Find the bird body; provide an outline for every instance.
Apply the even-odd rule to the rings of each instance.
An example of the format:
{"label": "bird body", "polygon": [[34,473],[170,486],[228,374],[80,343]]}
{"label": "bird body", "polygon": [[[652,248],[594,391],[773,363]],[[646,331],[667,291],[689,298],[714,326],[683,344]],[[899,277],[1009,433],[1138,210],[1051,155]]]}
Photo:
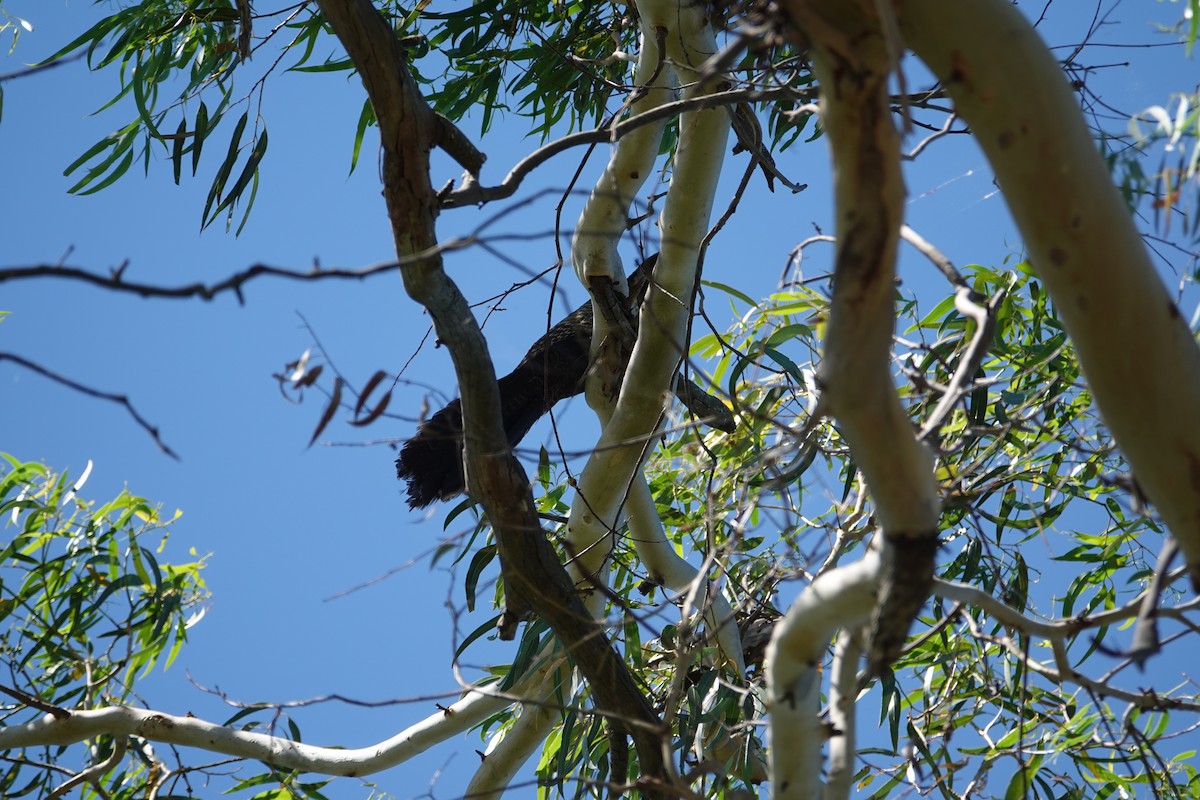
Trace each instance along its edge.
{"label": "bird body", "polygon": [[[502,419],[508,445],[515,448],[534,424],[560,401],[582,392],[591,362],[590,350],[594,324],[591,300],[571,313],[536,340],[513,371],[498,380]],[[396,461],[398,478],[407,482],[407,500],[410,508],[423,508],[438,500],[448,499],[465,491],[463,459],[463,427],[461,401],[456,399],[420,424],[416,434],[404,444]],[[598,280],[592,289],[613,329],[614,341],[600,347],[602,353],[620,352],[626,361],[636,333],[636,307],[645,295],[657,258],[657,254],[649,256],[629,278],[629,295],[620,295],[610,281]],[[733,431],[735,423],[731,411],[691,382],[682,382],[679,397],[698,418],[722,430]],[[615,395],[625,372],[623,363],[609,366],[606,386]]]}
{"label": "bird body", "polygon": [[[510,446],[515,447],[538,420],[560,401],[581,392],[589,364],[589,350],[593,327],[593,313],[590,300],[567,316],[536,341],[513,371],[498,380],[504,430]],[[398,477],[406,482],[409,508],[420,508],[462,493],[465,487],[462,453],[462,402],[457,398],[420,425],[416,435],[405,443],[396,462]]]}

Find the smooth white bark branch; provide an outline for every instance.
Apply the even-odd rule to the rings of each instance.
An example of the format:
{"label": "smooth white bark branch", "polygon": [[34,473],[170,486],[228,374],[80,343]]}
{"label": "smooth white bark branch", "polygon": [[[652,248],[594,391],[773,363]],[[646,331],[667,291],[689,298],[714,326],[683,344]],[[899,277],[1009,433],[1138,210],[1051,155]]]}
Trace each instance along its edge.
{"label": "smooth white bark branch", "polygon": [[[527,702],[522,704],[520,715],[494,746],[489,748],[466,790],[465,796],[481,800],[500,797],[520,768],[543,742],[561,713],[557,707],[547,702],[555,696],[558,669],[549,672],[542,683],[531,695],[544,702]],[[564,695],[570,696],[569,686],[564,689]],[[555,662],[561,666],[563,659],[556,657]]]}
{"label": "smooth white bark branch", "polygon": [[829,698],[829,723],[832,733],[829,745],[827,780],[824,793],[824,800],[846,800],[850,797],[855,772],[856,744],[856,723],[855,706],[858,695],[858,669],[863,653],[861,629],[845,628],[839,633],[830,668],[831,676]]}
{"label": "smooth white bark branch", "polygon": [[[638,335],[612,417],[605,426],[596,449],[584,469],[579,482],[581,499],[572,506],[571,530],[590,528],[605,531],[615,528],[619,508],[659,424],[683,350],[699,247],[707,228],[729,128],[729,116],[723,108],[686,113],[680,120],[680,135],[671,183],[659,223],[662,234],[661,252],[646,299],[641,307]],[[705,24],[706,45],[715,53],[715,40]],[[706,91],[706,87],[693,83],[684,96]],[[679,16],[690,17],[694,13],[686,8]]]}
{"label": "smooth white bark branch", "polygon": [[1185,553],[1193,586],[1200,589],[1200,349],[1161,280],[1100,155],[1062,70],[1026,19],[1006,0],[901,0],[896,4],[906,41],[944,83],[990,161],[1037,270],[1071,338],[1097,405],[1147,497],[1151,500]]}
{"label": "smooth white bark branch", "polygon": [[820,80],[823,120],[834,161],[837,243],[834,285],[821,369],[822,403],[834,418],[865,480],[882,530],[883,576],[870,656],[872,670],[878,672],[899,653],[913,619],[926,599],[934,567],[939,510],[931,453],[918,440],[891,378],[891,356],[895,317],[895,260],[903,214],[905,191],[900,169],[899,138],[892,119],[888,87],[893,58],[887,25],[876,16],[882,6],[870,0],[847,2],[790,0],[786,7],[811,46],[815,74]]}
{"label": "smooth white bark branch", "polygon": [[182,717],[124,706],[85,711],[71,711],[68,718],[58,719],[49,713],[34,722],[0,728],[0,750],[45,745],[70,745],[105,733],[116,737],[134,735],[153,741],[198,748],[235,757],[259,760],[279,767],[336,776],[360,776],[375,773],[395,766],[460,733],[465,732],[512,703],[514,696],[527,696],[532,692],[546,694],[542,688],[561,661],[547,658],[533,666],[508,695],[498,695],[488,687],[469,688],[466,696],[385,741],[362,748],[350,749],[315,746],[265,734],[233,730],[192,716]]}
{"label": "smooth white bark branch", "polygon": [[[652,172],[666,121],[665,118],[630,132],[614,144],[609,163],[593,189],[578,222],[572,241],[572,261],[577,275],[586,289],[589,277],[604,276],[625,287],[625,275],[616,248],[628,225],[629,210],[633,200]],[[665,64],[656,32],[643,17],[641,45],[634,81],[641,95],[630,107],[630,115],[642,114],[673,100],[677,83],[674,71]],[[597,344],[607,332],[607,323],[602,314],[596,313],[593,324],[600,335],[592,340]]]}
{"label": "smooth white bark branch", "polygon": [[[630,203],[649,175],[655,159],[663,125],[658,124],[639,129],[617,143],[611,160],[584,208],[573,242],[573,259],[577,274],[587,287],[589,278],[606,275],[624,289],[625,279],[615,247],[626,228]],[[469,791],[486,796],[498,796],[545,735],[557,715],[542,704],[554,694],[549,686],[529,697],[517,722],[483,763],[473,779]],[[586,591],[585,604],[592,616],[601,616],[606,598],[591,585],[606,582],[608,558],[612,548],[611,536],[619,521],[615,517],[602,520],[592,515],[593,524],[568,524],[566,546],[572,557],[567,570],[576,584]],[[635,80],[648,89],[631,107],[634,114],[645,112],[674,98],[675,73],[665,64],[657,42],[667,35],[643,20],[643,47]],[[609,331],[608,321],[599,308],[594,310],[593,355]],[[598,410],[602,423],[607,422],[611,401],[597,402],[597,379],[589,378],[588,403]],[[582,479],[571,520],[591,502],[592,494],[587,479]],[[644,483],[639,471],[630,470],[607,488],[622,492],[633,481]],[[676,19],[676,4],[660,2],[659,14]],[[661,399],[652,413],[651,432],[662,409]],[[669,389],[669,381],[663,381],[663,390]],[[713,112],[725,116],[723,108]],[[663,14],[668,5],[673,13]]]}
{"label": "smooth white bark branch", "polygon": [[[718,108],[687,112],[682,118],[674,172],[660,224],[664,240],[653,284],[642,307],[639,331],[617,404],[603,396],[601,375],[589,376],[588,399],[605,426],[599,444],[580,477],[578,497],[573,507],[567,535],[575,553],[590,549],[608,551],[601,543],[620,523],[623,503],[631,502],[630,525],[635,547],[646,568],[673,590],[682,591],[702,576],[668,544],[640,467],[661,417],[682,351],[699,246],[706,231],[729,125],[727,111]],[[572,249],[576,270],[582,280],[600,274],[623,282],[615,254],[617,241],[624,231],[631,201],[651,170],[661,135],[661,126],[649,126],[618,142],[609,164],[581,215]],[[638,4],[643,31],[637,74],[639,86],[652,81],[655,87],[632,106],[635,114],[668,100],[677,82],[676,72],[700,65],[717,50],[715,39],[700,8],[683,8],[674,0],[646,0]],[[708,620],[727,659],[743,667],[740,643],[730,606],[720,592],[705,592],[700,606],[711,609]],[[594,312],[593,353],[608,333],[608,323],[598,308]],[[701,96],[713,88],[694,84],[685,92],[685,100]],[[658,42],[665,43],[667,54],[660,53]]]}
{"label": "smooth white bark branch", "polygon": [[[590,290],[589,277],[607,277],[627,292],[626,278],[617,251],[617,243],[627,227],[629,209],[633,199],[651,173],[666,119],[626,135],[615,144],[611,158],[582,211],[572,241],[572,259],[578,279]],[[673,99],[676,84],[675,73],[666,64],[658,43],[661,37],[642,8],[641,50],[633,81],[645,93],[630,106],[633,114],[643,113]],[[568,524],[567,535],[573,565],[583,573],[598,576],[612,550],[611,533],[616,530],[616,519],[605,525],[593,517],[590,524]],[[587,400],[605,426],[608,422],[613,404],[602,394],[603,377],[594,373],[587,377]],[[610,324],[602,310],[593,301],[593,333],[591,351],[593,358],[610,332]],[[582,481],[571,514],[572,521],[585,514],[581,508],[596,491],[591,483]],[[627,475],[621,491],[631,478]]]}
{"label": "smooth white bark branch", "polygon": [[[938,511],[931,455],[919,444],[893,384],[890,365],[895,318],[895,261],[905,193],[899,166],[899,142],[888,105],[886,52],[882,39],[863,41],[845,32],[824,26],[811,34],[818,42],[816,65],[823,89],[823,124],[833,153],[838,240],[834,291],[821,368],[822,400],[836,419],[866,482],[885,535],[930,533],[936,530]],[[850,76],[849,62],[859,71]]]}
{"label": "smooth white bark branch", "polygon": [[776,627],[765,655],[769,714],[768,734],[770,773],[775,800],[813,800],[821,795],[821,753],[826,734],[819,718],[821,686],[820,665],[830,638],[837,628],[858,626],[866,622],[875,608],[881,562],[875,550],[871,550],[859,561],[832,571],[817,579],[799,596]]}
{"label": "smooth white bark branch", "polygon": [[233,730],[195,717],[183,717],[124,706],[116,706],[90,711],[72,711],[70,718],[58,719],[49,714],[30,723],[0,728],[0,750],[47,745],[69,745],[100,735],[139,736],[153,741],[192,747],[236,757],[259,760],[283,769],[292,769],[335,776],[359,776],[371,774],[397,765],[456,734],[468,730],[512,701],[485,695],[472,694],[393,737],[377,744],[353,749],[314,746],[260,733]]}
{"label": "smooth white bark branch", "polygon": [[711,591],[705,575],[683,558],[667,540],[649,488],[639,470],[628,501],[628,513],[632,540],[639,559],[652,578],[675,592],[685,592],[696,582],[702,582],[695,605],[703,610],[705,620],[723,655],[738,675],[746,674],[740,636],[732,608],[722,592],[716,589]]}
{"label": "smooth white bark branch", "polygon": [[891,353],[894,328],[895,264],[905,193],[899,162],[899,138],[893,124],[887,90],[895,54],[888,27],[878,16],[884,5],[872,1],[790,0],[784,6],[809,46],[821,90],[822,119],[833,155],[837,237],[834,285],[820,375],[822,405],[834,417],[867,486],[881,530],[877,546],[859,562],[826,572],[801,593],[773,635],[766,658],[771,717],[769,724],[772,786],[777,800],[811,800],[821,796],[821,755],[826,736],[819,719],[820,664],[833,630],[861,624],[874,611],[871,669],[878,670],[898,654],[932,580],[939,508],[931,454],[918,440],[891,379]]}

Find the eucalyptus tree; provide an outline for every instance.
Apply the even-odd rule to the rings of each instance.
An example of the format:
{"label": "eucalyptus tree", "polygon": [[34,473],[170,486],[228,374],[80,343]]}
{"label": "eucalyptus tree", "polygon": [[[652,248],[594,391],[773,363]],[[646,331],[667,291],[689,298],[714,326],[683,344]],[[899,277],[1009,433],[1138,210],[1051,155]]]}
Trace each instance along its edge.
{"label": "eucalyptus tree", "polygon": [[[985,796],[992,771],[1006,796],[1195,795],[1198,778],[1175,739],[1195,726],[1200,703],[1186,687],[1145,687],[1127,673],[1188,642],[1200,574],[1200,348],[1138,230],[1136,213],[1153,208],[1175,220],[1174,244],[1196,258],[1197,98],[1150,98],[1129,133],[1089,129],[1074,92],[1087,89],[1078,49],[1056,62],[1025,13],[1002,0],[692,4],[668,1],[453,5],[326,0],[283,6],[150,0],[120,8],[51,58],[85,52],[93,69],[119,71],[135,118],[76,160],[77,191],[102,191],[151,149],[169,154],[176,182],[207,153],[222,159],[201,214],[205,224],[246,225],[269,149],[265,123],[237,87],[248,76],[262,94],[279,64],[310,71],[356,70],[366,93],[353,153],[378,126],[383,190],[404,288],[429,314],[454,364],[461,396],[447,431],[466,480],[420,498],[466,492],[475,530],[460,546],[471,594],[481,571],[498,560],[496,630],[516,644],[511,664],[463,688],[461,699],[377,744],[357,749],[318,747],[248,727],[136,708],[59,678],[87,660],[48,633],[66,584],[50,580],[52,511],[29,513],[30,468],[14,461],[1,496],[25,531],[4,555],[50,598],[6,594],[10,649],[22,655],[8,725],[0,734],[11,764],[6,785],[118,795],[178,793],[189,763],[170,764],[148,741],[198,748],[267,764],[239,788],[319,797],[325,784],[303,777],[369,775],[477,726],[490,740],[467,794],[498,797],[525,767],[547,796],[746,797],[761,789],[778,798],[897,796],[908,787],[947,797]],[[582,468],[567,475],[561,459],[545,451],[532,484],[512,448],[493,363],[477,321],[441,255],[472,243],[439,237],[438,217],[520,202],[550,155],[602,143],[610,158],[578,212],[566,261],[591,298],[588,353],[578,384],[601,429]],[[937,233],[906,226],[902,143],[913,129],[934,132],[906,155],[918,159],[951,129],[976,137],[1023,236],[1026,257],[1016,264],[957,268],[936,248]],[[779,290],[761,300],[701,276],[708,242],[743,221],[737,199],[755,176],[797,192],[783,156],[822,157],[833,154],[834,235],[801,237]],[[493,185],[482,177],[490,126],[503,110],[546,141]],[[948,296],[930,310],[896,287],[895,261],[902,242],[918,248],[948,279]],[[95,612],[158,581],[109,558],[110,581],[84,581],[72,596]],[[316,430],[341,413],[369,425],[388,405],[381,374],[344,405],[340,377]],[[730,150],[750,155],[735,196],[717,193]],[[436,147],[464,169],[463,178],[436,189],[429,156]],[[627,281],[628,240],[653,243],[652,268]],[[116,276],[73,275],[121,292],[166,293]],[[877,701],[882,733],[860,738],[855,711]],[[1195,43],[1197,3],[1191,0],[1169,41]],[[804,274],[801,260],[831,242],[828,273]],[[142,644],[153,655],[181,641],[181,619],[159,611],[177,633]],[[701,300],[723,293],[737,313],[721,323]],[[296,364],[289,380],[298,387],[324,380],[310,364]],[[154,590],[149,601],[178,612],[180,594]],[[480,142],[455,125],[470,114],[482,124]],[[1141,150],[1161,155],[1162,171],[1147,177]],[[917,88],[908,50],[935,81]],[[194,293],[237,289],[249,274]],[[315,62],[333,34],[339,55]],[[810,491],[814,483],[841,487],[840,497]],[[774,213],[789,220],[783,192]]]}

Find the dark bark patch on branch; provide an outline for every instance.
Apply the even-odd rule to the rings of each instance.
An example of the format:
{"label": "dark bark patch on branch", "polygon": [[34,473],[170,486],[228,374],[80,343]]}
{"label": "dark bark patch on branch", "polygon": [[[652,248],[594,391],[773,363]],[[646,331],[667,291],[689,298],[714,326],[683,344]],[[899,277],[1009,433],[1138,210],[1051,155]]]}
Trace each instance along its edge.
{"label": "dark bark patch on branch", "polygon": [[924,532],[917,534],[893,533],[887,536],[892,552],[892,568],[883,570],[879,600],[872,623],[871,673],[877,675],[901,655],[910,628],[931,592],[937,551],[940,545],[935,532]]}

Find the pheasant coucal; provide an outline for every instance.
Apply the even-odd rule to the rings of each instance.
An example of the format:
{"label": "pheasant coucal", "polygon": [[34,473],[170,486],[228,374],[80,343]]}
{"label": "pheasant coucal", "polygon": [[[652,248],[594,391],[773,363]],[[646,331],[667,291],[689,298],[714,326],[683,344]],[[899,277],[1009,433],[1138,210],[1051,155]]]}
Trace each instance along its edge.
{"label": "pheasant coucal", "polygon": [[[589,352],[593,329],[593,308],[589,300],[554,326],[534,343],[513,371],[498,380],[503,425],[510,447],[518,445],[533,425],[557,403],[582,391],[589,366]],[[462,413],[460,400],[456,399],[420,425],[415,436],[405,443],[396,462],[398,477],[407,482],[407,498],[410,508],[423,508],[438,500],[445,500],[463,492],[465,485],[462,457]],[[716,427],[729,431],[733,429],[733,418],[727,408],[692,384],[681,385],[680,394],[689,408]],[[631,303],[640,303],[658,255],[650,255],[629,278]],[[633,308],[618,312],[632,317]]]}
{"label": "pheasant coucal", "polygon": [[[581,392],[589,363],[589,352],[593,328],[592,302],[588,301],[560,321],[534,343],[513,371],[498,380],[503,424],[509,445],[515,448],[534,424],[558,402]],[[421,508],[464,492],[465,484],[462,457],[462,420],[461,401],[457,398],[419,426],[417,434],[405,443],[396,462],[398,477],[406,482],[409,508]],[[644,278],[652,268],[656,257],[651,255],[630,278]]]}

